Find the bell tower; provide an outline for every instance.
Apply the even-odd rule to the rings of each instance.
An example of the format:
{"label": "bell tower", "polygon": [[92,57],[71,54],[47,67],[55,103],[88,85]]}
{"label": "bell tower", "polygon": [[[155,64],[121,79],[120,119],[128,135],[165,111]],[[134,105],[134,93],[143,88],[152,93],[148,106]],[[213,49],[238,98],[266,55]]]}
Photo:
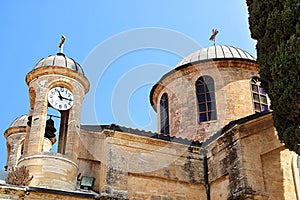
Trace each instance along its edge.
{"label": "bell tower", "polygon": [[[30,107],[28,121],[26,129],[26,136],[24,144],[24,152],[18,163],[18,167],[26,166],[33,178],[29,185],[54,189],[69,190],[75,190],[78,170],[78,162],[80,126],[81,106],[85,95],[89,89],[89,80],[85,77],[82,67],[74,60],[66,56],[62,51],[62,49],[65,38],[63,35],[59,46],[61,51],[55,55],[48,56],[40,60],[26,76],[26,82],[29,88]],[[59,129],[54,128],[54,122],[48,112],[49,108],[56,110],[61,115],[56,117],[60,119]],[[49,149],[57,142],[57,152],[50,152]]]}

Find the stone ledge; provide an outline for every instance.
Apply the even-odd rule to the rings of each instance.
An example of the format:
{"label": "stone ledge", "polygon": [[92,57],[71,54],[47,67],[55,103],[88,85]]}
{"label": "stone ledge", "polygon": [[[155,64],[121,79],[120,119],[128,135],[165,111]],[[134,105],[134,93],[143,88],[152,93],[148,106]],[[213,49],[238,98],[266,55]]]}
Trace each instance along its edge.
{"label": "stone ledge", "polygon": [[56,159],[68,162],[72,164],[77,168],[78,168],[78,165],[76,163],[69,159],[62,157],[59,155],[52,155],[43,154],[39,155],[28,155],[23,157],[19,159],[18,164],[22,162],[23,161],[34,158],[41,158]]}
{"label": "stone ledge", "polygon": [[47,66],[49,67],[38,68],[31,71],[27,74],[25,80],[28,86],[30,82],[38,77],[44,76],[45,75],[49,75],[53,74],[66,76],[76,80],[79,81],[80,84],[84,86],[85,90],[85,93],[89,92],[90,84],[87,78],[83,75],[71,69],[66,68],[62,67],[52,66]]}

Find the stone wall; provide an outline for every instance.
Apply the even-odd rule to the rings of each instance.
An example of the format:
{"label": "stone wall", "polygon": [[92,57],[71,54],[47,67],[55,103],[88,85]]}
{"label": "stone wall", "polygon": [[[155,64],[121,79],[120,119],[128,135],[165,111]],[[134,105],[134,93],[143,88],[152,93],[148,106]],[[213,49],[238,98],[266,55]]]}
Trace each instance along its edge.
{"label": "stone wall", "polygon": [[95,179],[94,183],[93,190],[100,193],[100,192],[105,190],[105,179],[102,177],[105,177],[105,172],[103,171],[105,167],[105,162],[103,153],[105,145],[104,146],[105,139],[105,135],[101,133],[97,132],[82,130],[81,128],[80,139],[79,158],[78,171],[81,175],[82,176],[94,177]]}
{"label": "stone wall", "polygon": [[[205,194],[204,185],[203,159],[199,154],[199,149],[193,152],[184,145],[151,139],[152,138],[146,139],[141,137],[129,135],[122,133],[121,134],[116,132],[114,136],[108,139],[108,171],[112,170],[112,176],[107,176],[107,181],[112,184],[108,186],[113,190],[128,191],[129,198],[139,198],[143,194],[145,199],[162,199],[166,197],[169,199],[175,198],[175,194],[182,199],[194,199],[197,195],[201,195]],[[168,187],[162,187],[165,183]],[[184,190],[186,197],[183,196]]]}
{"label": "stone wall", "polygon": [[293,173],[293,169],[296,169],[295,163],[292,158],[295,157],[295,153],[288,150],[283,145],[277,138],[277,134],[272,123],[272,115],[269,114],[255,119],[250,120],[244,123],[238,124],[226,132],[214,141],[208,144],[207,151],[209,174],[209,180],[211,195],[212,199],[259,199],[263,200],[268,199],[297,199],[297,186],[296,179],[297,174]]}
{"label": "stone wall", "polygon": [[[98,189],[94,187],[103,196],[124,199],[157,199],[167,197],[170,199],[177,197],[180,199],[196,199],[200,196],[206,196],[204,177],[203,157],[200,154],[201,147],[190,147],[187,145],[149,138],[122,132],[105,130],[100,133],[83,130],[81,134],[85,138],[81,140],[82,144],[82,151],[79,153],[80,157],[79,172],[83,172],[83,175],[88,175],[96,178],[95,185]],[[97,168],[100,171],[92,170]],[[167,188],[162,186],[167,184]]]}
{"label": "stone wall", "polygon": [[[170,135],[200,141],[204,141],[214,134],[229,122],[246,116],[254,113],[251,94],[250,81],[252,77],[258,75],[258,65],[254,62],[243,60],[215,60],[217,61],[206,62],[202,62],[191,65],[184,66],[172,71],[165,75],[163,77],[151,91],[150,99],[154,109],[157,111],[158,127],[158,132],[160,129],[160,110],[159,105],[161,96],[165,93],[167,93],[169,97],[169,113]],[[215,84],[217,115],[217,120],[199,123],[195,84],[198,78],[205,75],[211,76],[214,80]]]}
{"label": "stone wall", "polygon": [[198,184],[186,182],[170,180],[165,178],[166,179],[156,177],[139,175],[135,174],[129,174],[128,183],[130,186],[129,197],[133,200],[164,200],[162,199],[171,200],[194,200],[199,199],[203,200],[206,199],[206,192],[204,184]]}
{"label": "stone wall", "polygon": [[[125,132],[104,129],[100,131],[81,130],[78,172],[83,176],[88,176],[96,178],[93,190],[99,193],[98,199],[110,199],[161,200],[165,199],[172,200],[189,200],[208,199],[209,195],[211,200],[234,200],[245,199],[266,200],[297,199],[297,190],[299,178],[297,174],[296,157],[295,153],[289,151],[278,141],[276,132],[272,123],[272,115],[268,113],[255,118],[246,118],[237,121],[228,129],[211,141],[201,145],[183,144],[170,140],[170,141],[152,138]],[[24,189],[9,189],[10,186],[3,186],[0,192],[0,198],[16,199],[20,198],[29,199]],[[53,189],[46,192],[31,190],[29,197],[36,199],[69,199]],[[45,168],[49,172],[61,163],[55,160],[51,166],[44,165],[40,162],[34,162],[35,168],[40,167]],[[61,176],[62,171],[55,169],[52,174],[48,173],[47,178],[41,179],[50,181],[46,185],[50,184],[51,179],[59,181],[57,177]],[[68,195],[75,199],[86,198],[71,191]],[[58,191],[67,189],[59,186]],[[41,168],[36,171],[43,171]]]}
{"label": "stone wall", "polygon": [[242,173],[241,168],[242,170],[241,153],[241,149],[240,142],[238,139],[238,134],[235,129],[230,131],[221,136],[217,140],[212,142],[207,148],[208,167],[209,173],[209,177],[210,189],[213,199],[227,199],[233,194],[237,193],[237,192],[246,188],[245,183],[245,178]]}
{"label": "stone wall", "polygon": [[18,127],[13,127],[9,128],[5,131],[4,135],[7,141],[7,160],[6,164],[8,168],[6,169],[9,170],[13,167],[16,167],[19,159],[21,155],[22,147],[24,144],[24,142],[26,134],[26,127],[22,126]]}
{"label": "stone wall", "polygon": [[297,189],[295,179],[296,174],[293,174],[293,169],[295,169],[293,158],[296,154],[285,148],[283,144],[279,142],[276,130],[273,126],[273,122],[271,114],[249,122],[242,126],[241,127],[241,133],[240,133],[242,149],[243,170],[246,177],[246,184],[251,188],[258,193],[264,193],[268,195],[269,199],[297,199]]}
{"label": "stone wall", "polygon": [[75,190],[76,186],[76,180],[78,167],[77,164],[59,154],[52,153],[48,153],[44,152],[43,154],[22,157],[19,161],[18,167],[26,166],[33,178],[30,183],[30,186],[44,187],[46,188],[66,190]]}

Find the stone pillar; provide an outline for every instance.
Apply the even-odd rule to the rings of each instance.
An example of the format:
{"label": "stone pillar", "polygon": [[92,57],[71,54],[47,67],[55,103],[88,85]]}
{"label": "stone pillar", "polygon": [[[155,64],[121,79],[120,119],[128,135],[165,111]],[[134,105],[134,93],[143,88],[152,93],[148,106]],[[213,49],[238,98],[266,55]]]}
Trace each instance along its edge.
{"label": "stone pillar", "polygon": [[47,84],[46,86],[47,80],[42,80],[36,79],[29,84],[34,88],[36,93],[35,102],[33,109],[31,126],[27,145],[27,150],[26,154],[30,154],[43,151],[44,139],[44,135],[46,123],[47,111],[48,107],[47,96]]}
{"label": "stone pillar", "polygon": [[77,162],[78,155],[79,149],[80,126],[81,108],[82,103],[84,95],[84,88],[78,84],[74,84],[73,87],[73,93],[74,101],[73,106],[70,110],[68,124],[67,135],[66,150],[66,154],[69,158],[75,162]]}

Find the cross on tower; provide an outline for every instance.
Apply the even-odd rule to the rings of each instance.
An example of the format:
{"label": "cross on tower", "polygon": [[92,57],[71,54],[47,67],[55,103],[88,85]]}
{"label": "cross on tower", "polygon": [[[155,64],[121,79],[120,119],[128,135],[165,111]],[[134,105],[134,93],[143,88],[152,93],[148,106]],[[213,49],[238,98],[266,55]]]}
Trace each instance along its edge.
{"label": "cross on tower", "polygon": [[212,29],[212,34],[209,39],[210,40],[214,42],[214,46],[216,46],[216,35],[217,35],[219,31],[216,29]]}
{"label": "cross on tower", "polygon": [[63,53],[63,46],[66,38],[63,34],[61,37],[61,41],[59,45],[60,51],[60,53]]}

